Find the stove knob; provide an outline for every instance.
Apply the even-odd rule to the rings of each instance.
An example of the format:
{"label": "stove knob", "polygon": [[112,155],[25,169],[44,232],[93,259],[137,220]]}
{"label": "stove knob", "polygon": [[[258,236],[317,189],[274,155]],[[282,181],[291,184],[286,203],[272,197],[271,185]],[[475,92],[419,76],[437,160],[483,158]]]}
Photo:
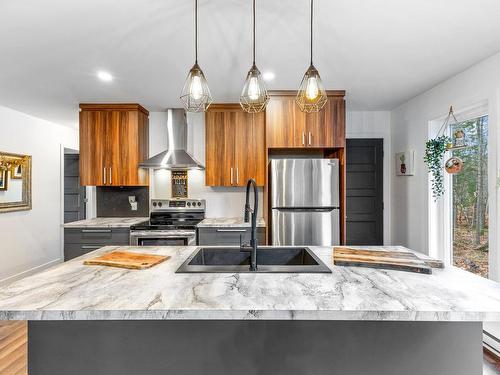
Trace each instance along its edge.
{"label": "stove knob", "polygon": [[158,202],[158,206],[161,207],[162,207],[162,202]]}
{"label": "stove knob", "polygon": [[198,202],[197,205],[200,206],[201,206],[201,202]]}
{"label": "stove knob", "polygon": [[157,202],[153,202],[153,206],[156,207],[157,206]]}
{"label": "stove knob", "polygon": [[191,203],[189,202],[187,202],[187,206],[190,207],[191,205]]}

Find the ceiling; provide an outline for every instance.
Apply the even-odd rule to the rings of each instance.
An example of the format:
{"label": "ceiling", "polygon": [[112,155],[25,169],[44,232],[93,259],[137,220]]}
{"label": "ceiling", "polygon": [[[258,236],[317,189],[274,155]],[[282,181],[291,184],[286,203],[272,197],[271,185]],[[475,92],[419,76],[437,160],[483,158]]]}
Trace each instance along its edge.
{"label": "ceiling", "polygon": [[[1,0],[0,8],[0,104],[64,125],[77,126],[79,102],[139,102],[152,111],[181,105],[178,97],[186,75],[193,62],[193,1],[165,0]],[[315,63],[328,89],[345,89],[350,110],[388,110],[500,50],[500,0],[315,0]],[[251,0],[199,0],[199,62],[208,80],[214,99],[219,102],[237,101],[247,72],[251,64]],[[267,85],[271,89],[296,89],[308,64],[308,42],[309,2],[305,0],[257,0],[257,64],[262,72],[273,71],[277,77]],[[100,69],[110,72],[116,79],[110,83],[100,82],[95,75]]]}

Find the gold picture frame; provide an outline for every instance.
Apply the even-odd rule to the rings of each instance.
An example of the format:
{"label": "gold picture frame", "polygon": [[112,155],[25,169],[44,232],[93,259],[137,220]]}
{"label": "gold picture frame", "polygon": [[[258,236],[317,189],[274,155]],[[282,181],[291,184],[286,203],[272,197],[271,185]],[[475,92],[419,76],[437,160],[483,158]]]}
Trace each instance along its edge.
{"label": "gold picture frame", "polygon": [[8,179],[9,175],[8,170],[2,170],[4,171],[0,171],[0,191],[6,191],[8,188]]}
{"label": "gold picture frame", "polygon": [[19,200],[13,201],[0,202],[0,213],[4,212],[8,212],[28,210],[32,210],[32,182],[31,178],[32,172],[31,170],[32,166],[32,157],[29,155],[10,153],[0,151],[0,172],[5,185],[3,191],[0,187],[0,192],[7,190],[9,187],[9,177],[12,178],[16,168],[20,165],[22,166],[21,171],[21,189],[22,189]]}
{"label": "gold picture frame", "polygon": [[23,175],[23,166],[21,165],[17,165],[19,166],[14,167],[11,172],[11,178],[14,179],[22,179]]}

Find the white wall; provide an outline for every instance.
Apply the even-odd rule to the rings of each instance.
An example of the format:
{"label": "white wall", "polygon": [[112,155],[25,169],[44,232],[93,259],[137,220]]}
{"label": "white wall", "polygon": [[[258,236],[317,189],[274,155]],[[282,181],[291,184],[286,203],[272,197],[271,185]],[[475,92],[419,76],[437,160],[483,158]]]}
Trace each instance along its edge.
{"label": "white wall", "polygon": [[61,186],[60,182],[61,164],[61,145],[78,149],[78,131],[52,123],[0,106],[0,150],[13,153],[28,154],[32,156],[32,210],[7,213],[0,213],[0,282],[62,260],[61,233]]}
{"label": "white wall", "polygon": [[384,223],[383,222],[384,234],[384,244],[390,245],[391,241],[391,178],[393,171],[393,165],[391,155],[391,113],[388,111],[347,111],[346,116],[346,138],[382,138],[384,146],[383,177]]}
{"label": "white wall", "polygon": [[[205,186],[205,172],[198,170],[192,170],[188,172],[188,194],[190,198],[206,199],[207,203],[206,216],[211,218],[220,217],[239,217],[243,215],[245,200],[245,188],[215,188]],[[205,164],[205,138],[204,113],[188,113],[188,142],[187,149],[195,158],[203,164]],[[149,119],[150,144],[149,151],[151,157],[167,148],[166,139],[166,112],[151,112]],[[166,170],[160,170],[154,172],[152,179],[150,196],[153,198],[171,198],[170,172]],[[259,216],[262,216],[262,208],[263,196],[262,189],[260,189],[259,200]]]}
{"label": "white wall", "polygon": [[393,208],[392,215],[393,242],[428,254],[429,241],[428,218],[429,203],[428,194],[429,184],[426,166],[422,160],[431,121],[445,116],[451,104],[458,113],[477,104],[487,102],[490,128],[488,171],[489,177],[490,227],[490,254],[491,278],[500,280],[500,254],[498,250],[497,231],[498,215],[496,182],[498,177],[497,147],[499,143],[498,127],[500,111],[500,53],[477,64],[465,71],[409,101],[392,111],[391,119],[392,125],[392,147],[394,152],[412,149],[416,151],[415,161],[416,175],[411,177],[392,177]]}

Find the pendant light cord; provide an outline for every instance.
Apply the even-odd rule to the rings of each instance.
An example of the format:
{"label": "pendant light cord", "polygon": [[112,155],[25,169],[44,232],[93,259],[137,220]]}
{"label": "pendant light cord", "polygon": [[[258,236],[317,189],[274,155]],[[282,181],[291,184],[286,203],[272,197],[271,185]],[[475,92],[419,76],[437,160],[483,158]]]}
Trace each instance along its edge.
{"label": "pendant light cord", "polygon": [[198,17],[198,0],[195,0],[195,62],[197,65],[198,61],[197,62],[198,55],[198,23],[197,25]]}
{"label": "pendant light cord", "polygon": [[253,0],[253,65],[255,65],[255,40],[256,30],[255,21],[256,17],[255,4],[255,0]]}
{"label": "pendant light cord", "polygon": [[311,9],[310,10],[310,64],[313,65],[313,0],[311,0],[310,5]]}

